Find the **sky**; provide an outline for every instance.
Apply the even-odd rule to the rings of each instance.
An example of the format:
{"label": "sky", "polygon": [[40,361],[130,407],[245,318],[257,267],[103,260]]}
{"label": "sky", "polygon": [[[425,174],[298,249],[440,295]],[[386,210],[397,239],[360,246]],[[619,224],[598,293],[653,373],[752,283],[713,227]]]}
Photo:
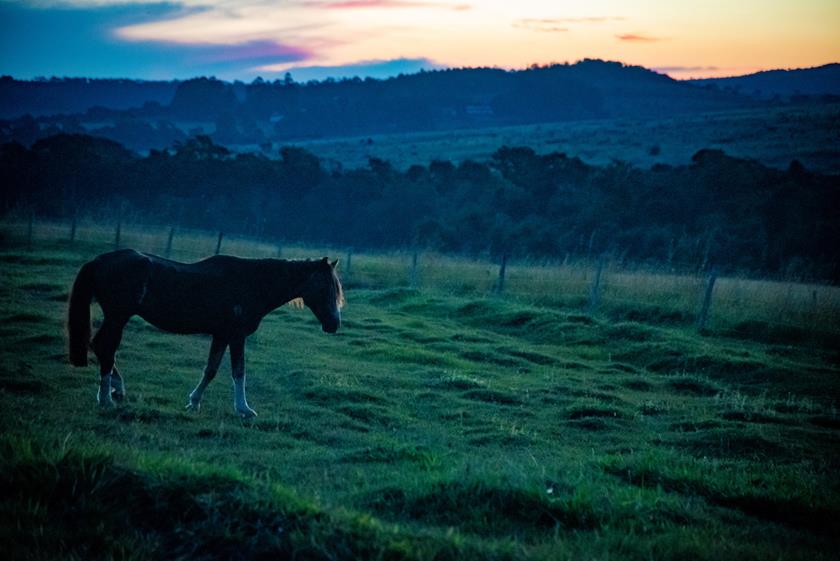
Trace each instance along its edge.
{"label": "sky", "polygon": [[128,0],[0,0],[0,74],[24,79],[50,76],[156,79],[183,79],[198,76],[213,76],[228,80],[276,79],[289,72],[296,81],[357,76],[384,77],[434,68],[487,66],[512,69],[541,64],[599,58],[644,66],[677,78],[739,75],[766,69],[807,67],[840,61],[840,0],[592,0],[571,2],[563,0],[175,0],[160,3]]}

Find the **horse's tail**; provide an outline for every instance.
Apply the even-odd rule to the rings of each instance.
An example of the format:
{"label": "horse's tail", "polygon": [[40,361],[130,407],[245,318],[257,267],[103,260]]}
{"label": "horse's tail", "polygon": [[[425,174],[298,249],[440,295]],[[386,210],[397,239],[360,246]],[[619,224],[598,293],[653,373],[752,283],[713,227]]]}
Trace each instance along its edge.
{"label": "horse's tail", "polygon": [[68,349],[70,363],[75,366],[86,366],[88,362],[88,350],[90,342],[91,332],[90,307],[94,294],[94,276],[96,268],[96,262],[92,261],[83,265],[76,277],[70,292],[67,319],[67,330],[69,342]]}

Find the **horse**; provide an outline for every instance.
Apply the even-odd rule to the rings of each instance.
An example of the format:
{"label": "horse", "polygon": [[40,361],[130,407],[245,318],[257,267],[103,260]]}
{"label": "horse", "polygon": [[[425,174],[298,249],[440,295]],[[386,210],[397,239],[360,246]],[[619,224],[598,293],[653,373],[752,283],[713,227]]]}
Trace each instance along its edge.
{"label": "horse", "polygon": [[[188,397],[187,410],[198,411],[204,391],[216,375],[225,351],[229,346],[234,388],[234,409],[243,418],[255,417],[256,413],[247,403],[245,391],[245,339],[256,331],[262,319],[273,310],[289,302],[306,305],[320,322],[324,332],[332,334],[340,328],[344,294],[337,272],[338,260],[330,262],[327,257],[317,260],[248,259],[219,255],[192,264],[182,263],[129,249],[124,249],[99,255],[81,267],[73,283],[69,298],[67,317],[68,351],[70,363],[78,368],[88,364],[88,349],[92,350],[99,362],[100,380],[97,401],[102,408],[112,408],[125,398],[125,383],[115,365],[115,356],[127,321],[136,315],[162,330],[181,334],[208,334],[212,337],[208,360],[200,381]],[[104,317],[101,326],[91,340],[90,306],[94,299],[100,304]]]}

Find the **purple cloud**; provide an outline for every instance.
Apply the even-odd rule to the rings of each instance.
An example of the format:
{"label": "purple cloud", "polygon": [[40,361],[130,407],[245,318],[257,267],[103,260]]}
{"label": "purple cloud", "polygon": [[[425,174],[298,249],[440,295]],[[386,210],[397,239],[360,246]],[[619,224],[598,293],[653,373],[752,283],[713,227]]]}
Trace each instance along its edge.
{"label": "purple cloud", "polygon": [[283,44],[268,40],[259,40],[242,43],[228,45],[208,44],[195,44],[183,47],[196,51],[195,59],[201,62],[214,63],[240,61],[246,61],[257,64],[272,63],[300,62],[313,58],[315,53],[310,49],[305,47]]}
{"label": "purple cloud", "polygon": [[662,66],[660,67],[655,67],[650,69],[660,73],[672,73],[695,72],[716,71],[721,69],[717,66]]}

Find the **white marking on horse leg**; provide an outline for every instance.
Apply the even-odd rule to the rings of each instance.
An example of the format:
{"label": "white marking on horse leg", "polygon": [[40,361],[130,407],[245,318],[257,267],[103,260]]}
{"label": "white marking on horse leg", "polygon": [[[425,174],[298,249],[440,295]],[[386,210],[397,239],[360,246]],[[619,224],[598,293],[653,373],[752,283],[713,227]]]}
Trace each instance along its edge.
{"label": "white marking on horse leg", "polygon": [[208,375],[207,368],[205,371],[199,383],[193,391],[189,395],[189,401],[186,408],[189,410],[199,411],[200,405],[203,394],[209,383],[214,377],[215,373]]}
{"label": "white marking on horse leg", "polygon": [[100,384],[97,396],[97,401],[102,408],[112,408],[116,406],[111,396],[111,387],[112,377],[110,372],[100,376]]}
{"label": "white marking on horse leg", "polygon": [[111,373],[111,379],[110,383],[111,387],[111,395],[113,400],[122,401],[125,397],[125,387],[124,382],[121,376],[116,368],[114,368]]}
{"label": "white marking on horse leg", "polygon": [[234,378],[234,404],[235,410],[239,413],[242,418],[248,418],[255,417],[257,414],[247,403],[245,392],[245,377],[243,372],[242,375]]}

